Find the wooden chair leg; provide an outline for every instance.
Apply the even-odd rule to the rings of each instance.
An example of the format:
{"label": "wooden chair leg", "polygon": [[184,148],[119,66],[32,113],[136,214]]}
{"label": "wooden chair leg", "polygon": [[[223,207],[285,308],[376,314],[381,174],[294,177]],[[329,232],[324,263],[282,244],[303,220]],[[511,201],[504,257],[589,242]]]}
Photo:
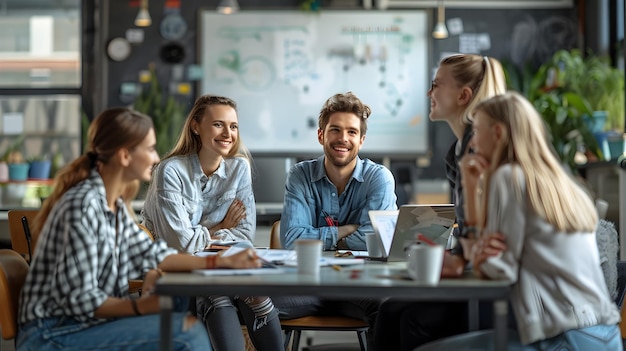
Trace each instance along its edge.
{"label": "wooden chair leg", "polygon": [[292,335],[292,330],[286,330],[284,331],[285,335],[284,344],[284,349],[285,351],[289,351],[290,340]]}
{"label": "wooden chair leg", "polygon": [[299,330],[294,330],[293,334],[294,333],[292,345],[292,351],[298,351],[299,349],[299,344],[301,335],[301,331]]}
{"label": "wooden chair leg", "polygon": [[361,351],[367,351],[367,341],[366,332],[364,331],[357,331],[357,334],[360,347]]}

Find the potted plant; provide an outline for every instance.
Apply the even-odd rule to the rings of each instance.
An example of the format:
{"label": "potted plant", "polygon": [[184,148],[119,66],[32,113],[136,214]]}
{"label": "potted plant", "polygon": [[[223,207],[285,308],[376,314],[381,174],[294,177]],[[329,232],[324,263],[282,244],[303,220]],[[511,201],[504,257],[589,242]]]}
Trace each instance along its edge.
{"label": "potted plant", "polygon": [[150,76],[150,80],[147,87],[135,100],[133,104],[134,109],[147,115],[153,118],[157,140],[157,151],[161,157],[164,155],[174,146],[185,119],[187,110],[184,105],[176,100],[173,96],[166,94],[159,83],[154,63],[149,65]]}
{"label": "potted plant", "polygon": [[585,58],[579,50],[562,50],[556,52],[552,58],[550,65],[556,68],[558,84],[568,90],[580,94],[589,104],[592,112],[587,114],[585,118],[602,149],[606,159],[614,159],[623,153],[624,111],[624,76],[618,69],[611,66],[607,57],[603,57],[588,53]]}
{"label": "potted plant", "polygon": [[558,73],[553,60],[548,61],[534,71],[529,65],[520,69],[503,59],[503,65],[509,88],[525,95],[533,104],[544,120],[555,152],[561,160],[573,173],[577,172],[578,164],[584,162],[578,159],[582,153],[592,158],[601,158],[602,154],[597,141],[585,120],[584,116],[592,111],[588,102],[578,93],[561,84],[557,77]]}
{"label": "potted plant", "polygon": [[34,156],[29,158],[29,162],[30,166],[28,176],[28,178],[35,179],[49,179],[50,175],[51,167],[51,160],[45,155],[41,155],[39,156]]}
{"label": "potted plant", "polygon": [[4,167],[0,167],[1,168],[6,168],[6,178],[3,169],[0,172],[2,177],[2,181],[12,180],[19,181],[25,181],[28,177],[28,163],[24,159],[21,149],[24,139],[23,135],[17,138],[5,151],[1,158]]}
{"label": "potted plant", "polygon": [[624,76],[618,69],[611,66],[608,58],[595,55],[590,53],[584,58],[579,50],[562,50],[556,52],[552,58],[552,65],[559,68],[559,75],[560,85],[583,96],[589,103],[593,111],[606,111],[607,115],[606,123],[602,126],[601,130],[616,130],[623,131],[624,127]]}

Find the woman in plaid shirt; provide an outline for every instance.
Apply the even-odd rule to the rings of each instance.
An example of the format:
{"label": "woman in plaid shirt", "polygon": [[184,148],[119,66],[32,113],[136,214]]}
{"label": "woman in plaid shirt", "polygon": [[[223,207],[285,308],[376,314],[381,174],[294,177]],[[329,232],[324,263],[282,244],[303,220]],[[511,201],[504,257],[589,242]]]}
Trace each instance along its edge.
{"label": "woman in plaid shirt", "polygon": [[[198,257],[178,253],[161,240],[153,241],[137,225],[126,204],[136,193],[140,181],[150,181],[153,165],[160,160],[155,149],[156,139],[151,118],[125,108],[111,108],[101,113],[91,124],[88,133],[89,142],[86,153],[59,172],[55,179],[54,192],[44,203],[33,229],[40,234],[32,264],[20,297],[19,328],[17,343],[17,350],[90,349],[130,350],[141,349],[157,350],[159,339],[158,297],[150,292],[161,272],[221,267],[247,268],[260,266],[260,261],[252,250],[227,257],[216,256]],[[174,345],[177,350],[212,350],[205,328],[195,318],[185,312],[187,304],[181,299],[174,317]],[[136,300],[128,295],[128,280],[144,277],[143,295]]]}

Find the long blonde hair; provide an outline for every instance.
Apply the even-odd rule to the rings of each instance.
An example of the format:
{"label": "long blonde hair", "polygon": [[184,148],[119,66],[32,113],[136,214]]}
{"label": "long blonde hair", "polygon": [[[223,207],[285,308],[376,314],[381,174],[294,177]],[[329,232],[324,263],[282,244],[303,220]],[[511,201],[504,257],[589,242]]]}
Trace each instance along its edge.
{"label": "long blonde hair", "polygon": [[506,81],[503,69],[501,64],[497,59],[485,56],[481,56],[473,54],[457,54],[443,58],[440,63],[440,66],[449,66],[453,77],[459,87],[468,87],[473,91],[472,99],[466,108],[466,112],[463,117],[463,121],[466,125],[471,123],[471,117],[469,112],[473,110],[474,106],[481,101],[490,97],[502,94],[506,92]]}
{"label": "long blonde hair", "polygon": [[[153,127],[153,123],[150,117],[136,111],[125,108],[110,108],[102,112],[93,120],[88,129],[88,141],[85,153],[63,168],[55,175],[52,194],[43,202],[42,207],[34,221],[32,230],[34,234],[40,232],[49,214],[56,203],[68,190],[80,182],[88,178],[91,171],[99,163],[106,164],[120,149],[125,148],[131,149],[141,143]],[[122,196],[127,205],[136,194],[139,188],[139,180],[127,184]]]}
{"label": "long blonde hair", "polygon": [[[197,98],[192,109],[188,115],[179,137],[174,147],[163,159],[164,160],[174,156],[188,155],[199,151],[202,146],[200,136],[193,133],[192,128],[192,122],[195,121],[198,123],[204,118],[209,107],[215,105],[225,105],[233,108],[237,113],[237,105],[235,101],[226,97],[211,95],[204,95]],[[241,140],[240,132],[233,146],[227,157],[244,157],[250,160],[249,152]]]}
{"label": "long blonde hair", "polygon": [[[566,232],[594,231],[598,221],[598,216],[594,205],[590,197],[565,170],[549,144],[544,122],[532,104],[519,93],[510,92],[484,101],[476,105],[473,113],[480,111],[487,115],[495,123],[502,123],[506,128],[503,138],[504,142],[497,146],[486,178],[483,199],[483,224],[487,209],[489,176],[501,165],[511,163],[521,168],[525,178],[527,193],[532,207],[541,217],[561,231]],[[514,190],[519,196],[522,192],[514,177]]]}

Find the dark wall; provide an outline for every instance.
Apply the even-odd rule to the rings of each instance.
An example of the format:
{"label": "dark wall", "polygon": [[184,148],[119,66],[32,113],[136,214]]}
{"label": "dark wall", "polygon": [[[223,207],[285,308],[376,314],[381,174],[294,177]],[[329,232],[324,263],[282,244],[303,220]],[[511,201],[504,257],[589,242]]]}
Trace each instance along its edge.
{"label": "dark wall", "polygon": [[[446,14],[447,19],[462,19],[463,33],[476,34],[489,34],[490,42],[490,48],[480,51],[481,55],[491,56],[503,61],[509,61],[520,67],[527,64],[537,67],[559,49],[570,49],[578,46],[581,39],[577,17],[579,12],[575,9],[544,9],[538,10],[494,9],[490,10],[480,9],[447,9]],[[422,170],[421,177],[436,178],[441,176],[445,164],[443,159],[448,149],[455,139],[446,123],[432,123],[430,127],[430,141],[432,149],[431,166]],[[461,41],[461,35],[451,35],[446,39],[433,41],[431,56],[433,69],[437,66],[442,54],[458,52]]]}
{"label": "dark wall", "polygon": [[[184,37],[176,41],[167,40],[162,37],[159,30],[159,25],[165,14],[165,0],[150,0],[149,9],[152,19],[152,25],[144,28],[144,40],[141,44],[133,45],[131,55],[122,62],[108,61],[107,106],[127,105],[132,103],[132,97],[120,95],[120,85],[125,82],[137,82],[139,71],[148,69],[150,63],[154,62],[160,82],[167,83],[170,79],[173,65],[165,62],[159,55],[164,46],[173,42],[181,45],[184,49],[184,58],[179,64],[187,68],[188,65],[197,63],[198,22],[200,10],[213,10],[217,7],[218,1],[181,1],[180,12],[186,21],[188,29]],[[128,28],[135,28],[134,21],[139,8],[128,5],[133,1],[123,0],[111,0],[109,9],[110,17],[108,24],[108,33],[104,33],[105,43],[116,37],[124,37]],[[292,8],[297,11],[299,0],[239,0],[241,9],[287,9]],[[195,96],[195,84],[192,92],[188,97],[180,96],[179,100],[192,104]]]}

